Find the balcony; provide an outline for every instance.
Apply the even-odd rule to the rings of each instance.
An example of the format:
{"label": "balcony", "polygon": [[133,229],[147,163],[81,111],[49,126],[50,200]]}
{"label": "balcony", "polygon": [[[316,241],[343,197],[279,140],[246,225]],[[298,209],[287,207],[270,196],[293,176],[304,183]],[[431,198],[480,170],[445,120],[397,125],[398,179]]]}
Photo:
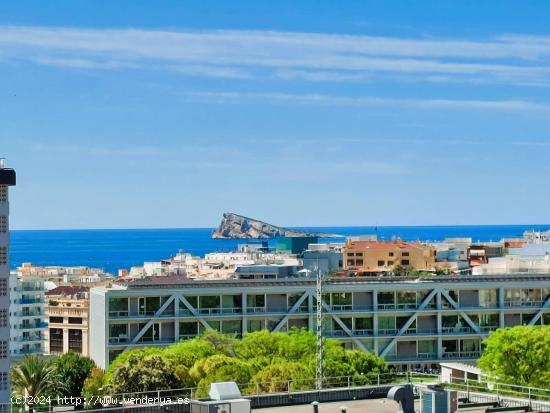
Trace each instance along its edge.
{"label": "balcony", "polygon": [[471,351],[469,352],[447,352],[442,355],[442,358],[447,359],[476,359],[480,357],[481,353],[480,351]]}
{"label": "balcony", "polygon": [[40,304],[44,303],[44,299],[40,297],[41,298],[22,298],[16,301],[17,304],[27,305],[28,304]]}
{"label": "balcony", "polygon": [[242,312],[242,308],[199,308],[197,311],[199,315],[220,315],[241,314]]}
{"label": "balcony", "polygon": [[14,288],[15,291],[20,292],[38,292],[36,293],[44,292],[44,287],[42,286],[18,286]]}
{"label": "balcony", "polygon": [[329,306],[330,310],[334,312],[354,312],[369,311],[369,312],[373,311],[373,307],[371,306],[357,306],[349,304],[349,305],[345,304],[347,305],[335,305]]}
{"label": "balcony", "polygon": [[37,354],[41,354],[44,353],[44,349],[40,348],[27,348],[29,349],[24,349],[14,350],[12,354],[17,355]]}
{"label": "balcony", "polygon": [[40,311],[17,311],[13,314],[17,317],[40,317],[44,316],[44,312]]}
{"label": "balcony", "polygon": [[476,334],[476,333],[471,327],[463,326],[457,326],[453,327],[442,327],[441,332],[442,335],[453,335],[472,334]]}
{"label": "balcony", "polygon": [[504,307],[510,308],[535,307],[541,307],[544,305],[544,301],[540,300],[505,300],[504,303]]}
{"label": "balcony", "polygon": [[389,355],[384,358],[388,361],[408,361],[431,360],[437,360],[438,358],[437,354],[435,353],[419,353],[415,355]]}
{"label": "balcony", "polygon": [[14,338],[14,341],[19,342],[30,342],[41,341],[45,340],[45,336],[41,334],[37,335],[21,336]]}
{"label": "balcony", "polygon": [[378,304],[377,309],[378,307],[378,311],[413,311],[417,309],[418,305],[415,303],[403,303],[399,304],[395,303],[390,303],[386,304]]}
{"label": "balcony", "polygon": [[27,323],[17,324],[13,326],[13,328],[22,330],[37,329],[44,329],[48,327],[48,323],[41,321],[39,322],[31,323]]}
{"label": "balcony", "polygon": [[353,337],[372,337],[373,335],[373,330],[369,329],[365,329],[353,330],[350,329],[352,336],[349,336],[345,331],[341,330],[327,330],[324,334],[328,337],[340,338]]}

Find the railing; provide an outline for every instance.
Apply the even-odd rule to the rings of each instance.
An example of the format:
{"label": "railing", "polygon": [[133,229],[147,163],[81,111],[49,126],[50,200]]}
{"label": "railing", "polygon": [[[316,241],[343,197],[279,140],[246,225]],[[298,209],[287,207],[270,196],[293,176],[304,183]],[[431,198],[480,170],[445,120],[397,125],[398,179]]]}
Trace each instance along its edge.
{"label": "railing", "polygon": [[384,311],[393,310],[414,310],[418,308],[418,305],[415,303],[390,303],[388,304],[378,304],[378,310]]}
{"label": "railing", "polygon": [[48,327],[48,323],[44,322],[39,322],[37,323],[30,323],[18,324],[14,326],[14,328],[19,329],[39,329],[46,328]]}
{"label": "railing", "polygon": [[39,311],[25,312],[21,311],[17,311],[13,313],[15,314],[14,315],[18,317],[37,317],[46,315],[43,313],[45,312]]}
{"label": "railing", "polygon": [[544,301],[540,300],[505,300],[504,303],[504,307],[541,307],[544,303]]}
{"label": "railing", "polygon": [[264,313],[266,312],[266,308],[264,307],[247,307],[246,309],[246,313]]}
{"label": "railing", "polygon": [[349,312],[368,311],[373,311],[373,306],[363,306],[353,305],[349,304],[349,305],[345,304],[347,305],[332,305],[327,307],[329,307],[331,311],[338,312]]}
{"label": "railing", "polygon": [[15,336],[14,341],[19,342],[27,342],[40,341],[45,340],[45,336],[43,335],[34,335],[32,336],[22,336],[16,337]]}
{"label": "railing", "polygon": [[537,388],[491,381],[484,379],[473,380],[450,376],[450,383],[444,383],[445,387],[458,390],[459,396],[464,398],[471,402],[493,402],[498,403],[502,407],[520,407],[529,406],[531,411],[546,412],[550,412],[550,389]]}
{"label": "railing", "polygon": [[386,360],[391,361],[407,361],[430,360],[437,360],[439,356],[435,353],[417,353],[419,354],[407,355],[389,355],[385,357]]}
{"label": "railing", "polygon": [[471,327],[467,327],[461,326],[460,327],[456,326],[454,327],[442,327],[441,330],[441,335],[465,334],[475,333],[475,332]]}
{"label": "railing", "polygon": [[350,329],[352,335],[350,336],[343,330],[331,330],[325,331],[326,336],[331,337],[339,337],[343,338],[347,337],[360,337],[373,336],[373,330],[371,329],[364,329],[354,330]]}
{"label": "railing", "polygon": [[464,352],[447,352],[442,354],[442,358],[449,359],[476,359],[480,357],[481,353],[480,351],[470,351],[466,352],[462,351]]}
{"label": "railing", "polygon": [[16,303],[21,304],[37,304],[44,303],[44,299],[40,298],[27,298],[23,299],[24,298],[17,300]]}

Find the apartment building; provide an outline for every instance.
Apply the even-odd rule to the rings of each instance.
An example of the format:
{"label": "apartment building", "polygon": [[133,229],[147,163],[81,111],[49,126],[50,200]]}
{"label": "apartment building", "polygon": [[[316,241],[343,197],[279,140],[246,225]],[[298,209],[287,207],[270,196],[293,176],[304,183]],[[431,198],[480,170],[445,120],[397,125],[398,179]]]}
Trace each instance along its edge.
{"label": "apartment building", "polygon": [[46,351],[50,354],[61,354],[69,352],[75,352],[87,356],[89,355],[89,344],[88,323],[89,315],[88,296],[89,288],[84,286],[60,286],[47,292],[45,310],[48,321],[48,328],[46,336]]}
{"label": "apartment building", "polygon": [[5,167],[4,160],[0,158],[0,413],[11,411],[9,381],[10,357],[10,331],[9,312],[10,306],[9,269],[9,187],[16,185],[16,174],[14,170]]}
{"label": "apartment building", "polygon": [[[442,276],[413,279],[409,277],[359,278],[333,278],[326,281],[324,288],[324,330],[327,337],[338,339],[347,347],[376,353],[399,368],[435,367],[441,361],[475,362],[482,350],[481,341],[496,328],[524,324],[550,325],[550,275],[535,275],[515,276],[501,275],[480,277],[468,276]],[[295,327],[315,330],[316,310],[316,283],[314,279],[298,278],[271,280],[223,280],[194,282],[182,278],[167,280],[159,277],[154,280],[138,280],[134,282],[114,284],[110,287],[98,287],[90,289],[90,355],[103,369],[124,350],[146,346],[163,346],[197,336],[207,328],[238,336],[258,330],[287,331]]]}
{"label": "apartment building", "polygon": [[26,354],[44,354],[45,332],[47,325],[45,321],[44,298],[44,279],[37,276],[22,276],[15,274],[11,274],[10,279],[11,300],[10,309],[10,324],[11,328],[10,351],[12,358],[22,357]]}
{"label": "apartment building", "polygon": [[386,241],[368,241],[348,239],[344,246],[344,269],[362,275],[372,275],[390,272],[396,267],[426,271],[435,271],[436,250],[433,246],[400,241],[384,242]]}

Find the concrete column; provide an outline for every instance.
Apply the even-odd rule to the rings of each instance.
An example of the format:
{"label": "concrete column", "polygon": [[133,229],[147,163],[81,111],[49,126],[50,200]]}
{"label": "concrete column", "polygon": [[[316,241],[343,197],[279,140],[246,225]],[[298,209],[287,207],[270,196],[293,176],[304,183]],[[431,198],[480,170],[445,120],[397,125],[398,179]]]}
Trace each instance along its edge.
{"label": "concrete column", "polygon": [[436,306],[437,310],[436,317],[437,318],[436,327],[438,335],[437,340],[437,351],[438,359],[442,359],[443,355],[442,336],[441,337],[442,331],[442,326],[441,303],[441,293],[439,290],[436,294]]}
{"label": "concrete column", "polygon": [[88,330],[86,329],[82,329],[82,355],[87,356],[89,355],[89,339]]}
{"label": "concrete column", "polygon": [[63,328],[63,353],[65,353],[69,352],[69,329],[67,328]]}
{"label": "concrete column", "polygon": [[505,308],[504,304],[505,296],[505,292],[503,287],[499,287],[497,291],[498,295],[498,299],[499,317],[499,325],[500,327],[504,327],[505,322],[504,313],[504,308]]}
{"label": "concrete column", "polygon": [[241,297],[242,305],[241,303],[242,309],[242,333],[243,335],[247,333],[248,332],[247,327],[247,319],[246,315],[247,311],[247,295],[246,291],[243,291]]}
{"label": "concrete column", "polygon": [[314,324],[316,311],[315,313],[314,308],[314,300],[313,293],[310,293],[308,297],[308,329],[311,331],[315,331],[315,326]]}
{"label": "concrete column", "polygon": [[376,355],[379,355],[379,351],[378,328],[378,300],[377,295],[378,291],[373,289],[372,294],[373,316],[373,333],[374,339],[373,346],[373,350]]}

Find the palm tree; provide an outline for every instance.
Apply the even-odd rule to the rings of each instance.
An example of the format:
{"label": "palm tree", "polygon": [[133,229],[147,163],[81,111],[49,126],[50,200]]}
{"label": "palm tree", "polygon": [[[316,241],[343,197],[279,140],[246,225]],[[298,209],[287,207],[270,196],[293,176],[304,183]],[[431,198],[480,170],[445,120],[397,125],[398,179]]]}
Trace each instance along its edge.
{"label": "palm tree", "polygon": [[57,371],[54,363],[46,359],[35,356],[25,355],[24,361],[20,364],[12,368],[11,375],[11,381],[14,391],[20,395],[28,397],[28,409],[29,413],[33,413],[34,409],[34,400],[39,397],[47,394],[49,390],[60,385]]}

